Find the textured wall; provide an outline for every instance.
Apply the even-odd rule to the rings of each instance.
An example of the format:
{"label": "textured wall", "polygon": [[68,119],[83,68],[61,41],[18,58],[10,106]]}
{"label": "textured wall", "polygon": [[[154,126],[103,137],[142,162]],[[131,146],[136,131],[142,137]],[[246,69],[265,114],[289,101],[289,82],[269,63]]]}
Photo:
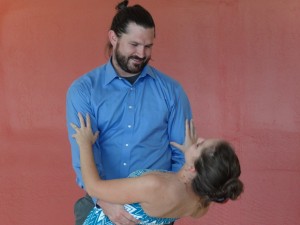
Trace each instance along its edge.
{"label": "textured wall", "polygon": [[[130,1],[142,4],[152,12],[157,24],[157,37],[154,48],[152,65],[171,75],[182,83],[190,98],[198,131],[203,137],[224,137],[235,145],[242,164],[242,178],[247,188],[240,201],[230,202],[225,205],[214,205],[206,216],[199,220],[181,219],[177,225],[199,224],[214,225],[228,224],[235,225],[294,225],[299,224],[300,194],[300,112],[300,2],[296,0],[262,0],[258,1],[240,0],[174,0],[170,1],[154,0]],[[41,224],[73,224],[73,203],[82,193],[75,184],[65,126],[65,95],[67,88],[76,77],[106,61],[104,50],[107,32],[117,1],[75,0],[0,0],[0,184],[0,224],[22,225]]]}

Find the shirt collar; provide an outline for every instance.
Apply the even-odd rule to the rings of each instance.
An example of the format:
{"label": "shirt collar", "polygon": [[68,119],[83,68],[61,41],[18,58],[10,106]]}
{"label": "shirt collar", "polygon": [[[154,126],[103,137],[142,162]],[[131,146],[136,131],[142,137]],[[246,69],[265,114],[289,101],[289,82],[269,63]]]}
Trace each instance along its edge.
{"label": "shirt collar", "polygon": [[111,60],[109,60],[106,65],[105,74],[105,80],[104,85],[105,85],[109,84],[112,80],[119,77],[113,66],[111,62]]}
{"label": "shirt collar", "polygon": [[[105,81],[104,85],[106,85],[110,83],[110,82],[116,78],[119,78],[119,76],[115,70],[111,62],[111,58],[107,63],[106,65],[105,76]],[[141,73],[140,77],[146,77],[148,75],[154,79],[156,78],[156,76],[153,72],[150,65],[146,65]]]}

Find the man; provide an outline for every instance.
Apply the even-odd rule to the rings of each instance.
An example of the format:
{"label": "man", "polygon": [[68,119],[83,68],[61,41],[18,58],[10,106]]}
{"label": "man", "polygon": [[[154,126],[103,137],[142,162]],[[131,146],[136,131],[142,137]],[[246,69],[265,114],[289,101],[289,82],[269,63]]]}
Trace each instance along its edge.
{"label": "man", "polygon": [[[96,163],[100,176],[104,179],[111,179],[127,177],[130,173],[140,169],[161,169],[173,171],[178,171],[184,162],[184,157],[178,149],[170,146],[169,142],[174,141],[183,144],[185,119],[191,119],[191,110],[187,96],[179,83],[152,67],[148,65],[151,55],[155,34],[155,25],[152,17],[149,12],[139,5],[127,7],[128,1],[124,1],[117,6],[118,12],[114,17],[108,34],[111,59],[105,64],[89,72],[73,82],[67,93],[67,120],[68,130],[72,151],[72,162],[77,178],[77,184],[84,189],[80,168],[80,163],[78,146],[72,137],[73,129],[69,126],[70,122],[78,124],[78,112],[90,114],[94,130],[100,130],[100,137],[94,145],[93,149]],[[139,222],[124,210],[123,206],[113,204],[96,199],[92,199],[87,195],[75,203],[74,209],[76,220],[76,225],[82,224],[95,203],[100,206],[112,222],[122,225],[139,223]]]}

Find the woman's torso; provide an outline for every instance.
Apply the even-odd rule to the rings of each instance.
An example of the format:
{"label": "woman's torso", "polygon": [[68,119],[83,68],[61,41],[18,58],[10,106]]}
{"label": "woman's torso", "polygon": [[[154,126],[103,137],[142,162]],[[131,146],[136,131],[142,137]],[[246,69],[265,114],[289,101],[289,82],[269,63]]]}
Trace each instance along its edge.
{"label": "woman's torso", "polygon": [[[169,224],[179,218],[187,216],[194,216],[194,214],[202,211],[199,204],[198,198],[186,185],[179,181],[179,180],[175,173],[163,171],[140,170],[131,174],[129,177],[144,176],[154,176],[160,183],[158,190],[150,193],[148,199],[152,199],[146,203],[142,203],[126,204],[124,207],[130,214],[141,221],[141,224]],[[101,208],[95,207],[90,213],[85,222],[84,225],[111,225],[113,224],[103,212]]]}

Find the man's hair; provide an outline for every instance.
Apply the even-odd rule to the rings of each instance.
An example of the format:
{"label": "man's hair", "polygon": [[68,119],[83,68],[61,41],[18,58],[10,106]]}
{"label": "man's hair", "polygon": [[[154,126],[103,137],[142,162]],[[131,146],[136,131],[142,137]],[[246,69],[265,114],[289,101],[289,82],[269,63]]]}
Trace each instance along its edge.
{"label": "man's hair", "polygon": [[[128,0],[127,0],[120,2],[116,7],[117,12],[112,21],[111,25],[110,30],[113,30],[117,36],[117,37],[121,37],[123,33],[127,33],[127,28],[129,24],[130,23],[134,23],[145,28],[154,28],[155,30],[155,24],[153,19],[151,15],[146,9],[139,5],[135,5],[127,7],[128,3]],[[107,45],[107,51],[110,56],[112,50],[112,46],[110,42],[108,42]]]}

